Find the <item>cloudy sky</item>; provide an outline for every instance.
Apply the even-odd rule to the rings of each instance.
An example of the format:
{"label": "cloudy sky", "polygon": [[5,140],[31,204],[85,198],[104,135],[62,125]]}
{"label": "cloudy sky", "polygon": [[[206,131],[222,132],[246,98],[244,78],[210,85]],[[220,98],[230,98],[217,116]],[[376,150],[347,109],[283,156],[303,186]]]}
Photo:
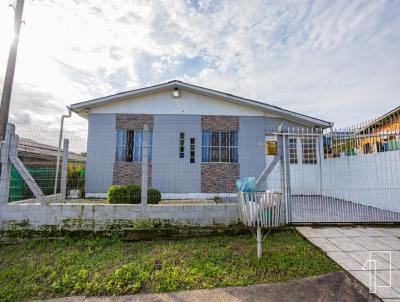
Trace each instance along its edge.
{"label": "cloudy sky", "polygon": [[[400,104],[400,0],[322,1],[261,1],[256,0],[240,1],[183,0],[179,1],[100,1],[25,0],[24,24],[21,33],[10,116],[16,120],[55,120],[65,111],[65,105],[118,92],[176,79],[268,103],[331,121],[340,126],[356,123],[383,114]],[[12,35],[13,11],[8,5],[8,0],[2,0],[0,6],[0,79],[3,83],[9,45]]]}

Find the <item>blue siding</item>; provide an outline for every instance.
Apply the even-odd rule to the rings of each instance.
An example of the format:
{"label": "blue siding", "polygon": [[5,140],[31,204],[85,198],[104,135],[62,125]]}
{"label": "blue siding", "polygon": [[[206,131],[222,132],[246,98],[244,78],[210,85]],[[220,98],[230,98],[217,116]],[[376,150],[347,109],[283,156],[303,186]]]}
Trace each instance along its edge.
{"label": "blue siding", "polygon": [[[201,116],[197,115],[154,115],[153,143],[152,186],[164,193],[194,193],[201,192],[201,142],[202,138],[201,125]],[[184,158],[179,158],[179,136],[180,132],[185,133],[185,154]],[[195,138],[196,150],[195,154],[196,158],[195,163],[190,163],[190,148],[189,144],[190,138]]]}
{"label": "blue siding", "polygon": [[258,177],[266,166],[265,143],[265,136],[267,132],[271,134],[278,131],[278,127],[284,122],[286,131],[288,127],[306,127],[281,118],[265,117],[240,117],[239,144],[240,177],[246,177],[251,176]]}
{"label": "blue siding", "polygon": [[265,129],[266,121],[264,117],[240,117],[239,142],[239,151],[240,177],[244,177],[253,176],[258,177],[265,167],[265,154],[264,150],[265,138]]}
{"label": "blue siding", "polygon": [[[164,193],[201,193],[201,148],[202,140],[201,115],[154,115],[152,173],[152,186]],[[86,193],[105,193],[112,184],[113,172],[113,165],[115,160],[117,135],[115,114],[89,114],[89,126],[87,156]],[[258,177],[266,166],[265,147],[265,132],[276,132],[281,123],[285,122],[286,126],[293,127],[302,126],[280,118],[273,118],[242,116],[240,120],[239,138],[239,149],[240,177],[253,176]],[[185,158],[179,158],[179,132],[185,132]],[[196,163],[190,163],[190,140],[193,136],[196,141]]]}
{"label": "blue siding", "polygon": [[116,127],[116,114],[90,114],[89,119],[87,157],[86,182],[85,187],[86,193],[105,193],[112,184],[113,172],[113,167],[116,151],[116,138],[117,134]]}

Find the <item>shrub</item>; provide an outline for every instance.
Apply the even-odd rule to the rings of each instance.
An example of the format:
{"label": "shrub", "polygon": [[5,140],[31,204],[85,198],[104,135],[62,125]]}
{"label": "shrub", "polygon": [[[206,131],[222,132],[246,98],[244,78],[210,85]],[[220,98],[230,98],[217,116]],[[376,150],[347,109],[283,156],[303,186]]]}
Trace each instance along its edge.
{"label": "shrub", "polygon": [[127,203],[135,204],[139,204],[141,201],[141,189],[140,185],[135,184],[133,185],[127,185],[126,188],[129,202]]}
{"label": "shrub", "polygon": [[[139,204],[141,201],[141,189],[140,185],[134,184],[136,185],[115,185],[110,187],[107,194],[107,199],[108,203],[113,204]],[[158,204],[161,199],[161,194],[159,190],[152,188],[148,189],[148,204]]]}
{"label": "shrub", "polygon": [[78,164],[69,164],[67,168],[67,195],[69,195],[71,190],[79,190],[79,194],[78,197],[80,198],[84,198],[85,196],[85,168],[81,166]]}
{"label": "shrub", "polygon": [[115,185],[109,188],[107,195],[107,199],[108,203],[113,204],[125,203],[129,203],[129,197],[128,193],[127,186]]}
{"label": "shrub", "polygon": [[149,204],[158,204],[161,199],[161,195],[160,191],[154,188],[149,188],[147,192],[148,198],[147,197],[148,203]]}

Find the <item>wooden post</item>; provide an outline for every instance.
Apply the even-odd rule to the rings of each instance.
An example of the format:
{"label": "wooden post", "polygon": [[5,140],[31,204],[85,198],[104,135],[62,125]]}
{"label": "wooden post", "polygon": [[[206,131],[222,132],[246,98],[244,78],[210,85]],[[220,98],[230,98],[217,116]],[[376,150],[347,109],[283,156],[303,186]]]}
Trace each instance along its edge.
{"label": "wooden post", "polygon": [[142,135],[142,160],[141,191],[141,208],[142,214],[145,214],[147,206],[147,201],[148,179],[148,141],[149,129],[148,125],[144,125]]}
{"label": "wooden post", "polygon": [[67,190],[67,175],[68,159],[69,151],[68,153],[69,145],[69,141],[68,139],[64,139],[63,148],[63,156],[61,172],[61,178],[60,191],[62,200],[63,202],[66,198]]}
{"label": "wooden post", "polygon": [[11,176],[11,169],[12,165],[9,157],[10,153],[11,142],[11,138],[15,133],[15,127],[12,123],[7,124],[5,137],[1,147],[1,165],[0,188],[0,205],[8,204],[10,186]]}

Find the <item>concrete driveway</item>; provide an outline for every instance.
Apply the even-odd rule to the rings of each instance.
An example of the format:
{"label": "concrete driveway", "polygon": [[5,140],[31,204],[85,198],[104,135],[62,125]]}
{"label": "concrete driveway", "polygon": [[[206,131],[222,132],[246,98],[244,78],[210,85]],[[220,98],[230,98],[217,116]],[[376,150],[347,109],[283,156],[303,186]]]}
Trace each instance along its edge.
{"label": "concrete driveway", "polygon": [[372,292],[385,301],[400,301],[400,227],[325,227],[298,227],[297,230],[311,242],[322,249],[331,258],[368,288]]}

